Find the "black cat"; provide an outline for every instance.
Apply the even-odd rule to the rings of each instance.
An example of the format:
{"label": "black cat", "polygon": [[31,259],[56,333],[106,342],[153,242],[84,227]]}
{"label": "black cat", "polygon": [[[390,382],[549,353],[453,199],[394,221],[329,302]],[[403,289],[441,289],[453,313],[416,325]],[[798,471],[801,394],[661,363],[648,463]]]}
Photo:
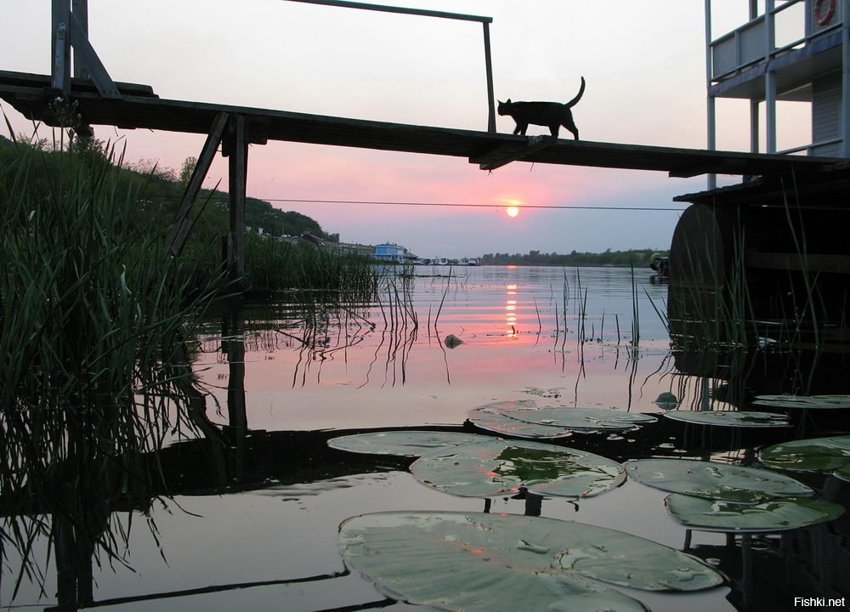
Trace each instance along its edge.
{"label": "black cat", "polygon": [[573,99],[565,104],[554,102],[513,102],[509,99],[504,102],[499,101],[498,111],[499,115],[509,115],[516,121],[516,127],[513,133],[525,135],[529,124],[548,126],[553,137],[558,137],[559,129],[562,125],[574,135],[575,139],[579,140],[579,133],[573,119],[571,109],[581,98],[585,89],[585,80],[581,76],[581,83],[579,91]]}

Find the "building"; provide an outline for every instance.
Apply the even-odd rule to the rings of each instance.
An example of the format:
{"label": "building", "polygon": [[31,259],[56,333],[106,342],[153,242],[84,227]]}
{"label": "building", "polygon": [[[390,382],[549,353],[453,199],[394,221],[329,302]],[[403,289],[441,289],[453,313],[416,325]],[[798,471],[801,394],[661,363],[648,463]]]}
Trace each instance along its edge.
{"label": "building", "polygon": [[[731,345],[750,342],[752,335],[779,339],[801,336],[801,329],[817,347],[850,333],[844,310],[850,291],[850,203],[850,21],[850,0],[749,0],[748,21],[716,38],[711,30],[712,0],[705,0],[706,26],[707,123],[709,148],[715,149],[717,132],[730,126],[718,125],[716,104],[721,98],[736,98],[750,102],[750,147],[753,152],[816,156],[824,162],[819,169],[789,169],[775,174],[745,177],[744,182],[718,188],[715,177],[710,176],[707,191],[676,197],[677,201],[690,203],[676,226],[671,245],[669,318],[673,334]],[[777,135],[790,126],[778,120],[777,108],[787,100],[808,104],[811,130],[810,143],[783,151],[777,150]]]}
{"label": "building", "polygon": [[384,243],[373,246],[372,257],[380,261],[398,264],[411,264],[416,263],[418,257],[403,246],[393,243]]}
{"label": "building", "polygon": [[[708,101],[708,147],[714,150],[718,126],[716,120],[716,101],[722,98],[748,99],[750,106],[750,148],[752,152],[805,154],[812,155],[850,157],[850,45],[848,41],[848,1],[841,0],[749,0],[749,21],[715,39],[711,23],[712,0],[706,0],[706,66]],[[811,110],[811,138],[808,144],[783,151],[777,150],[777,134],[783,127],[777,120],[778,106],[787,101],[808,103]]]}

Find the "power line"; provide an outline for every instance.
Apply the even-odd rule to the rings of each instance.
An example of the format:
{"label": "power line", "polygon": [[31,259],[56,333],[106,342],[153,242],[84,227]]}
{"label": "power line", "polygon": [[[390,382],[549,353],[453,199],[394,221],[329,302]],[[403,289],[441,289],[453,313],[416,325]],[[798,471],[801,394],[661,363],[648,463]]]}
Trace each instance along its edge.
{"label": "power line", "polygon": [[375,201],[371,200],[306,199],[290,198],[256,198],[267,202],[288,203],[319,204],[381,205],[404,206],[464,207],[469,208],[505,208],[513,206],[520,209],[545,209],[633,211],[683,212],[683,208],[638,207],[616,206],[564,205],[537,205],[521,204],[515,205],[510,203],[492,204],[481,204],[438,202]]}

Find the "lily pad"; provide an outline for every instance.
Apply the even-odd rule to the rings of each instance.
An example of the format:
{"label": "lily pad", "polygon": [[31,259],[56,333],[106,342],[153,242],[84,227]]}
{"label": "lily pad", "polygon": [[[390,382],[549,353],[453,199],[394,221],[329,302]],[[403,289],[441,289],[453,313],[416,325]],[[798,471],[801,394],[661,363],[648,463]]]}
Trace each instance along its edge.
{"label": "lily pad", "polygon": [[[542,440],[551,440],[565,438],[572,435],[571,429],[547,424],[534,423],[521,420],[510,415],[510,410],[520,406],[533,406],[534,402],[530,400],[519,400],[511,402],[500,402],[483,406],[471,411],[468,418],[477,428],[503,435],[522,438]],[[509,409],[503,412],[503,407]]]}
{"label": "lily pad", "polygon": [[515,436],[535,439],[565,437],[571,430],[584,433],[598,431],[620,431],[632,429],[637,425],[657,421],[655,416],[612,409],[596,408],[576,408],[553,406],[536,407],[532,400],[521,400],[492,403],[478,408],[470,412],[469,419],[472,423],[484,429]]}
{"label": "lily pad", "polygon": [[326,442],[331,448],[356,453],[382,455],[391,455],[407,457],[417,457],[435,450],[467,443],[488,441],[494,439],[490,436],[452,432],[428,431],[404,431],[400,430],[347,435],[330,439]]}
{"label": "lily pad", "polygon": [[778,469],[811,472],[832,472],[836,470],[845,470],[850,464],[850,436],[836,436],[820,438],[798,440],[776,444],[763,450],[761,456],[761,460],[766,466]]}
{"label": "lily pad", "polygon": [[656,422],[656,417],[639,413],[632,413],[614,409],[596,408],[543,407],[531,409],[522,407],[506,414],[519,420],[553,426],[567,427],[577,431],[625,430],[632,429],[635,425]]}
{"label": "lily pad", "polygon": [[618,462],[584,451],[538,442],[494,439],[487,442],[462,445],[428,454],[416,460],[409,469],[420,482],[450,494],[467,497],[485,497],[516,494],[523,489],[542,495],[574,497],[589,497],[619,486],[625,479],[623,468]]}
{"label": "lily pad", "polygon": [[641,603],[594,580],[645,590],[695,591],[723,584],[720,574],[693,557],[657,543],[622,532],[584,524],[539,517],[477,513],[427,512],[386,512],[353,517],[340,525],[339,541],[346,564],[364,574],[392,596],[413,603],[445,609],[482,610],[568,610],[572,611],[623,610],[646,610]]}
{"label": "lily pad", "polygon": [[845,481],[850,482],[850,462],[841,467],[837,469],[833,472],[833,476],[837,478]]}
{"label": "lily pad", "polygon": [[758,395],[753,402],[754,405],[766,406],[782,408],[813,409],[850,409],[850,395],[823,395],[801,396],[781,394],[783,395]]}
{"label": "lily pad", "polygon": [[813,495],[813,490],[804,484],[790,477],[767,470],[712,462],[669,459],[643,459],[626,461],[625,468],[628,475],[639,482],[666,491],[704,498],[751,503],[757,503],[783,497],[803,497]]}
{"label": "lily pad", "polygon": [[673,410],[662,414],[667,418],[692,424],[745,428],[788,427],[790,424],[786,416],[768,412],[754,411],[705,411]]}
{"label": "lily pad", "polygon": [[755,504],[718,500],[703,499],[686,495],[675,494],[667,497],[665,503],[670,514],[685,526],[704,530],[747,533],[784,531],[812,525],[836,519],[843,514],[844,508],[840,505],[820,500],[801,498],[775,499]]}

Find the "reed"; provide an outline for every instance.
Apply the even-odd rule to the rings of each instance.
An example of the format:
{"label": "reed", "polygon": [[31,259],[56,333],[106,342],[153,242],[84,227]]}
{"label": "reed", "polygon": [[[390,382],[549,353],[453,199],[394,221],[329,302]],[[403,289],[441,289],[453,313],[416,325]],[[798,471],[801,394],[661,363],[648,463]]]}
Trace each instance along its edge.
{"label": "reed", "polygon": [[[116,177],[123,155],[113,147],[78,147],[66,153],[19,142],[2,147],[0,170],[0,256],[4,264],[0,277],[0,436],[0,488],[5,502],[50,509],[54,538],[63,525],[73,525],[74,537],[95,542],[109,559],[120,559],[120,553],[106,526],[112,500],[141,491],[155,476],[141,458],[143,453],[155,454],[167,437],[193,428],[184,411],[173,408],[188,403],[186,382],[192,371],[184,366],[184,344],[215,295],[210,286],[199,286],[162,247],[162,235],[151,233],[137,221],[138,194],[120,189]],[[26,552],[32,538],[49,527],[34,517],[27,527],[6,525],[0,536],[18,550]],[[107,511],[92,512],[92,503]],[[23,573],[32,569],[24,562]]]}
{"label": "reed", "polygon": [[299,241],[286,241],[267,236],[248,234],[246,238],[246,281],[256,291],[269,291],[288,290],[304,297],[325,293],[341,293],[340,301],[370,300],[377,289],[378,274],[371,260],[364,256],[333,251]]}

